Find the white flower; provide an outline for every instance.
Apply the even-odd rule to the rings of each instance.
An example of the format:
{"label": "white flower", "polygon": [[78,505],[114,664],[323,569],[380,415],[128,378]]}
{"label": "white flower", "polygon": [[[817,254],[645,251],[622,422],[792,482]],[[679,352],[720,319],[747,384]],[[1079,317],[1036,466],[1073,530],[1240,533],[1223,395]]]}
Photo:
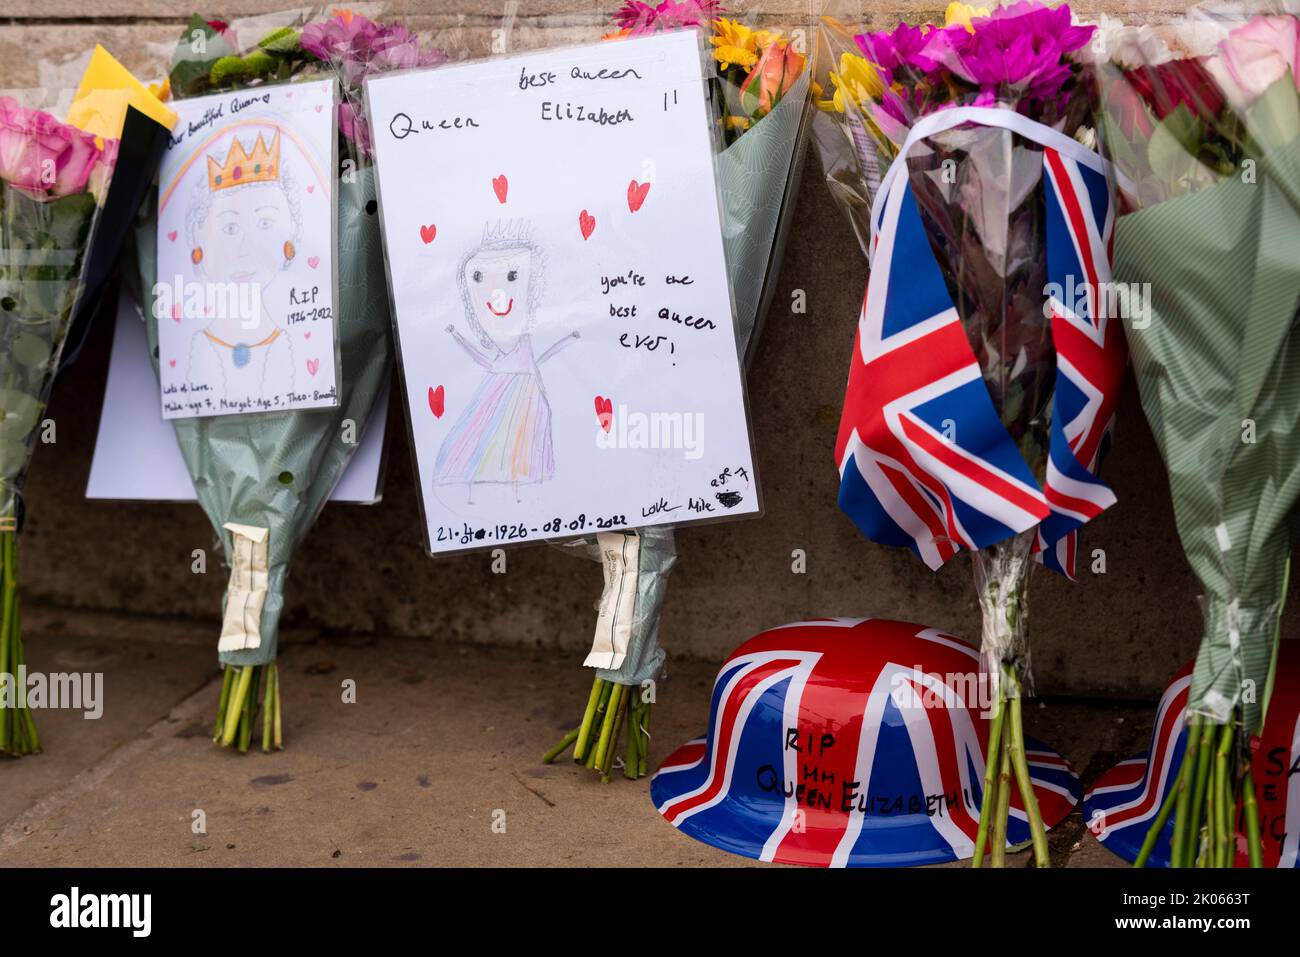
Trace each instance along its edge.
{"label": "white flower", "polygon": [[1153,66],[1172,60],[1175,55],[1156,32],[1149,26],[1127,26],[1122,20],[1101,14],[1091,46],[1092,52],[1098,59],[1107,59],[1126,70],[1142,66]]}

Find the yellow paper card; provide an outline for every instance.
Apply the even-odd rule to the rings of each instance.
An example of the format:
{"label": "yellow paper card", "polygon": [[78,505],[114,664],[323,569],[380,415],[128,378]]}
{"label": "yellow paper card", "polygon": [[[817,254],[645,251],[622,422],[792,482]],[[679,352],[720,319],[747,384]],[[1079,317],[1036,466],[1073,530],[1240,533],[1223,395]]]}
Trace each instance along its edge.
{"label": "yellow paper card", "polygon": [[96,45],[82,78],[67,118],[67,122],[96,136],[104,138],[120,138],[128,104],[171,130],[177,121],[176,114],[166,106],[100,45]]}

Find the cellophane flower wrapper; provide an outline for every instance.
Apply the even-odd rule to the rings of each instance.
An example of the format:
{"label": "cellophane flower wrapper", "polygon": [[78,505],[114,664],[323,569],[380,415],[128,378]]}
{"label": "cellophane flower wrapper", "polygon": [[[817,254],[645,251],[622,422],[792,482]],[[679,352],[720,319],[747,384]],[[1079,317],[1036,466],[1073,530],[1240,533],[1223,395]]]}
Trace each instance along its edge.
{"label": "cellophane flower wrapper", "polygon": [[[814,7],[792,14],[788,6],[774,11],[759,0],[669,0],[656,4],[610,0],[581,0],[572,8],[525,20],[528,10],[502,24],[501,32],[512,36],[507,54],[525,49],[624,39],[668,30],[701,30],[715,70],[709,91],[718,128],[716,163],[725,255],[733,302],[738,353],[744,365],[751,359],[774,291],[804,159],[811,116],[812,71],[809,66]],[[677,560],[675,534],[671,525],[638,530],[637,599],[626,656],[617,669],[596,668],[597,684],[641,685],[659,675],[666,657],[658,636],[669,572]],[[558,547],[599,562],[602,554],[596,540],[576,540]]]}
{"label": "cellophane flower wrapper", "polygon": [[[447,57],[388,19],[383,4],[363,4],[343,13],[314,9],[227,22],[194,18],[179,42],[169,78],[172,95],[182,97],[276,82],[337,76],[340,82],[336,241],[337,283],[335,309],[341,369],[339,404],[330,409],[172,419],[199,500],[222,542],[228,564],[232,559],[233,536],[224,526],[231,523],[269,530],[266,593],[260,621],[260,644],[254,648],[219,653],[227,668],[266,665],[275,661],[286,579],[292,556],[332,492],[352,456],[390,376],[393,358],[390,314],[369,137],[360,85],[366,75],[383,70],[440,65]],[[156,194],[154,205],[139,223],[136,243],[143,303],[148,303],[156,276]],[[155,368],[158,363],[156,319],[145,320]],[[206,51],[196,59],[190,50],[194,30],[206,35]]]}
{"label": "cellophane flower wrapper", "polygon": [[1300,337],[1296,332],[1300,294],[1300,25],[1294,3],[1196,7],[1176,24],[1158,29],[1115,22],[1106,24],[1097,49],[1102,146],[1114,165],[1126,211],[1116,226],[1114,266],[1117,280],[1149,285],[1151,311],[1143,327],[1130,332],[1133,361],[1145,414],[1167,466],[1178,532],[1185,554],[1203,588],[1204,631],[1192,679],[1188,711],[1220,726],[1239,716],[1244,735],[1257,733],[1262,723],[1289,563],[1300,528]]}
{"label": "cellophane flower wrapper", "polygon": [[[96,141],[95,136],[63,123],[35,105],[54,102],[51,90],[0,96],[0,574],[3,580],[0,634],[0,681],[8,682],[24,662],[20,635],[17,584],[17,536],[23,517],[22,487],[73,315],[85,289],[85,272],[117,153],[117,140]],[[11,707],[7,696],[19,688],[0,688],[0,752],[25,753],[40,750],[30,712],[18,701]]]}
{"label": "cellophane flower wrapper", "polygon": [[[1052,494],[1049,478],[1058,377],[1058,355],[1047,289],[1061,275],[1050,267],[1057,250],[1049,248],[1048,171],[1043,129],[1086,149],[1094,142],[1091,94],[1079,53],[1091,38],[1091,28],[1073,23],[1070,8],[1019,3],[990,9],[951,5],[947,25],[863,31],[824,16],[819,34],[819,60],[827,67],[813,135],[832,194],[846,212],[867,258],[874,257],[883,224],[871,220],[888,206],[882,191],[906,182],[943,286],[905,265],[893,276],[872,274],[871,281],[901,298],[919,296],[937,312],[953,306],[995,415],[956,419],[944,433],[965,452],[1014,476],[1026,491]],[[963,549],[971,549],[984,625],[982,646],[990,678],[997,685],[1003,664],[1015,668],[1021,692],[1031,690],[1026,622],[1026,589],[1033,558],[1073,577],[1074,526],[1045,508],[1045,496],[1010,521],[1007,512],[941,518],[927,529],[864,516],[846,479],[840,501],[866,535],[887,544],[909,546],[934,569]],[[1114,389],[1123,370],[1121,333],[1111,329],[1108,394],[1085,447],[1076,448],[1075,464],[1094,475],[1113,413]],[[858,432],[860,408],[850,408],[855,393],[870,394],[851,377],[837,453],[843,476],[854,470],[854,441],[871,446],[874,439]],[[993,124],[988,111],[1033,123],[1033,128]],[[970,112],[970,121],[952,125],[953,111]],[[1108,491],[1096,490],[1101,508],[1113,501]]]}

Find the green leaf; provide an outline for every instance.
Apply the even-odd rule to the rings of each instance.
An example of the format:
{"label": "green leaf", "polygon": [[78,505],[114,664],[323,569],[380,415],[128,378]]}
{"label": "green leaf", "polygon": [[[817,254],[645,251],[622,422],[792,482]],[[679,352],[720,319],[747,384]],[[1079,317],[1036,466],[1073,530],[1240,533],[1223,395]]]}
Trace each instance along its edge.
{"label": "green leaf", "polygon": [[271,53],[282,54],[290,54],[298,52],[301,48],[300,37],[299,33],[290,27],[286,26],[273,31],[262,38],[258,43],[258,47]]}
{"label": "green leaf", "polygon": [[1246,125],[1252,137],[1264,150],[1288,144],[1300,134],[1300,98],[1297,94],[1294,80],[1289,71],[1265,91],[1246,112]]}
{"label": "green leaf", "polygon": [[0,442],[24,442],[36,425],[39,417],[40,405],[37,399],[25,392],[14,389],[0,389]]}

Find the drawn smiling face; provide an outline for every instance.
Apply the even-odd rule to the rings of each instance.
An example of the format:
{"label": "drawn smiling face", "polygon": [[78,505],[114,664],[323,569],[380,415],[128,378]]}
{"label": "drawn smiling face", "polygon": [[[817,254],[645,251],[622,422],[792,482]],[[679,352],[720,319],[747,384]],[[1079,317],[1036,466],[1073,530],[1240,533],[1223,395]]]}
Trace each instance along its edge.
{"label": "drawn smiling face", "polygon": [[528,295],[532,265],[531,250],[522,247],[481,251],[465,263],[465,278],[471,305],[480,326],[503,353],[511,351],[525,332],[528,321]]}
{"label": "drawn smiling face", "polygon": [[251,185],[220,191],[215,194],[204,225],[206,234],[202,243],[204,254],[203,266],[207,275],[222,281],[267,285],[278,275],[285,261],[285,242],[293,236],[293,220],[287,197],[277,183]]}

